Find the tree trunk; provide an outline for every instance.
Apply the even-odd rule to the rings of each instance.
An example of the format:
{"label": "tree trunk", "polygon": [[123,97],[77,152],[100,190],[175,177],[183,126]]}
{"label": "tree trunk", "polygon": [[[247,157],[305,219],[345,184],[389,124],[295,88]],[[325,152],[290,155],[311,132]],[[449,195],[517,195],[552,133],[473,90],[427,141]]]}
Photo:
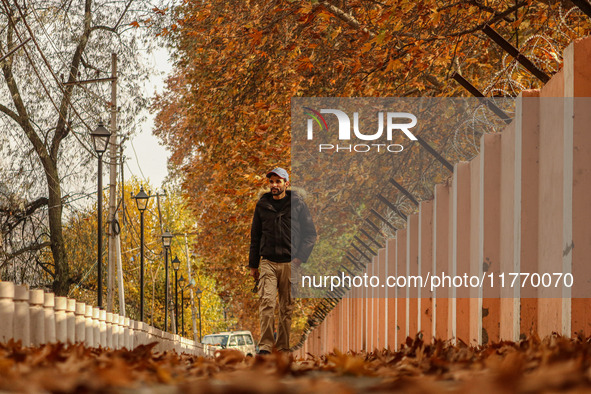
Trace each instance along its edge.
{"label": "tree trunk", "polygon": [[52,163],[49,165],[45,165],[45,172],[48,185],[49,197],[49,206],[48,213],[50,233],[51,249],[55,267],[55,273],[53,285],[53,292],[59,296],[67,296],[69,289],[69,268],[62,229],[62,213],[61,188],[56,163]]}

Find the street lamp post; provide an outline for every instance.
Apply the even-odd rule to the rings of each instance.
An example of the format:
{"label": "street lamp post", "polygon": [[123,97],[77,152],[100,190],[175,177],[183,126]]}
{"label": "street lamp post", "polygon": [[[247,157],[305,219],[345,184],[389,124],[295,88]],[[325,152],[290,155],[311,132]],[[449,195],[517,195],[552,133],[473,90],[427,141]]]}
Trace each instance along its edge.
{"label": "street lamp post", "polygon": [[102,156],[107,148],[111,134],[108,129],[105,128],[102,122],[99,122],[98,126],[91,134],[95,150],[98,155],[98,202],[97,233],[98,237],[97,248],[97,268],[98,284],[97,289],[98,307],[102,309],[102,171]]}
{"label": "street lamp post", "polygon": [[148,201],[150,196],[146,194],[142,185],[137,195],[133,197],[136,201],[137,207],[140,213],[140,281],[140,321],[143,322],[144,320],[144,213],[147,208]]}
{"label": "street lamp post", "polygon": [[185,333],[184,326],[185,328],[184,321],[184,291],[186,287],[182,286],[185,281],[184,277],[182,275],[179,279],[181,291],[181,335],[185,337]]}
{"label": "street lamp post", "polygon": [[164,250],[165,258],[165,314],[164,331],[167,332],[168,330],[168,306],[169,308],[168,301],[169,286],[168,277],[168,254],[173,236],[167,229],[162,235],[162,241]]}
{"label": "street lamp post", "polygon": [[199,321],[199,342],[201,342],[202,338],[202,325],[201,306],[201,296],[202,292],[201,289],[198,288],[196,292],[196,293],[198,300]]}
{"label": "street lamp post", "polygon": [[180,333],[179,332],[178,325],[178,271],[180,267],[180,262],[177,256],[176,255],[172,262],[173,270],[174,268],[175,280],[175,322],[176,334]]}

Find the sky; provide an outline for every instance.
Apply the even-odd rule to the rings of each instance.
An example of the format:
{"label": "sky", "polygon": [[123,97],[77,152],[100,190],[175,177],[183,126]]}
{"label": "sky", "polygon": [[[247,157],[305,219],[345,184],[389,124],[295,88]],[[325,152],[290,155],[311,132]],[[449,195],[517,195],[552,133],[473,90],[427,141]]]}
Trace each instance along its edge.
{"label": "sky", "polygon": [[[152,131],[154,123],[154,116],[150,114],[146,111],[147,120],[142,123],[140,131],[125,143],[124,151],[124,155],[127,159],[124,171],[126,180],[135,175],[140,179],[148,180],[153,187],[160,189],[163,181],[168,174],[167,167],[167,160],[171,153],[164,146],[160,145],[156,137],[152,135]],[[162,48],[146,55],[150,62],[156,66],[157,74],[152,77],[146,86],[146,90],[149,97],[152,97],[155,91],[162,92],[165,78],[172,68],[169,58],[169,54],[166,49]]]}

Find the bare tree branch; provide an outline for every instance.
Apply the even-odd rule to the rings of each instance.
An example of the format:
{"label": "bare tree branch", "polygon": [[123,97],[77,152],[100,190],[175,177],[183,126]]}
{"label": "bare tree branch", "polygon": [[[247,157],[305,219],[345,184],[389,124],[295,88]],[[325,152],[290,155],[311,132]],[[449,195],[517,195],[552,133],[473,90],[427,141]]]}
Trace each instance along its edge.
{"label": "bare tree branch", "polygon": [[16,113],[7,107],[1,104],[0,105],[0,111],[6,114],[7,115],[20,125],[21,123],[21,121],[17,113]]}
{"label": "bare tree branch", "polygon": [[29,245],[11,253],[3,253],[6,260],[0,267],[4,266],[7,262],[7,261],[24,253],[32,251],[37,251],[50,246],[52,244],[48,241],[39,244],[35,244]]}

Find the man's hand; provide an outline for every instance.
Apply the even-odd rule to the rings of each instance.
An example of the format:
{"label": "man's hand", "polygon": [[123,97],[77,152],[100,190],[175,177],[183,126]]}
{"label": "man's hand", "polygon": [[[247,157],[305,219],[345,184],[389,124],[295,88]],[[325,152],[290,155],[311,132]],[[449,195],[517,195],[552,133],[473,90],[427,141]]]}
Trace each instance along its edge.
{"label": "man's hand", "polygon": [[250,274],[253,278],[255,281],[259,279],[260,274],[258,268],[252,268],[251,266],[250,270]]}

